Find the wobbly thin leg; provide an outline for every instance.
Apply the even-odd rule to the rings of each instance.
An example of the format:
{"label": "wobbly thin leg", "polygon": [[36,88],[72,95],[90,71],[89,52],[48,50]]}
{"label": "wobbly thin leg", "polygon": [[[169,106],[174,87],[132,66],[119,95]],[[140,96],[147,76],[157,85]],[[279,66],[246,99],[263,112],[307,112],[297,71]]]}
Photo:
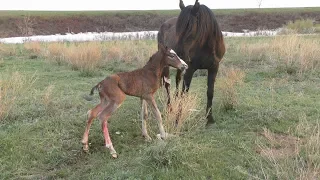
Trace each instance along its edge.
{"label": "wobbly thin leg", "polygon": [[163,125],[161,114],[153,97],[150,97],[147,101],[150,106],[151,106],[155,116],[158,122],[158,125],[160,133],[160,137],[163,139],[167,138],[166,137],[166,135]]}
{"label": "wobbly thin leg", "polygon": [[112,113],[116,110],[118,106],[117,104],[112,102],[113,103],[109,103],[107,107],[99,114],[99,118],[101,122],[101,125],[105,140],[105,147],[106,147],[110,150],[110,154],[111,154],[113,158],[117,158],[117,154],[113,146],[109,133],[108,127],[108,123],[107,122]]}
{"label": "wobbly thin leg", "polygon": [[92,125],[93,120],[97,117],[98,113],[100,113],[106,105],[102,103],[99,104],[94,108],[88,111],[88,119],[84,134],[82,139],[83,149],[83,150],[87,152],[89,149],[88,143],[88,139],[91,123]]}
{"label": "wobbly thin leg", "polygon": [[141,99],[141,113],[142,129],[142,135],[145,139],[146,141],[150,141],[152,140],[150,136],[148,134],[147,129],[147,125],[146,121],[148,116],[147,104],[145,100]]}

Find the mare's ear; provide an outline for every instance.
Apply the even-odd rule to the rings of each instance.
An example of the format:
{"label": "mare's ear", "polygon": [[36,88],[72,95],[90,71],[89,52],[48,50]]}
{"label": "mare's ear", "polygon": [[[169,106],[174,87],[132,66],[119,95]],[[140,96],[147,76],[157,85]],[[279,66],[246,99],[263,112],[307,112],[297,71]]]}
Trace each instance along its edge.
{"label": "mare's ear", "polygon": [[185,6],[182,0],[180,0],[179,6],[182,11],[185,7]]}
{"label": "mare's ear", "polygon": [[199,0],[196,0],[196,1],[191,11],[192,15],[196,16],[197,12],[198,13],[200,6],[199,2],[197,1]]}

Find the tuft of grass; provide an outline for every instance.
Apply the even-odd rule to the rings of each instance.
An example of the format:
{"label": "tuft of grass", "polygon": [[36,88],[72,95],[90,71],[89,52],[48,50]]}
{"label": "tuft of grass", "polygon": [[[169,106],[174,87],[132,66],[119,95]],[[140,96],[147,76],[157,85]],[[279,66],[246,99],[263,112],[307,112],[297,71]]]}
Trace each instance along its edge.
{"label": "tuft of grass", "polygon": [[6,44],[1,44],[0,42],[0,58],[3,58],[9,56],[13,56],[17,54],[17,51],[14,45]]}
{"label": "tuft of grass", "polygon": [[143,66],[149,59],[152,54],[157,50],[156,44],[152,41],[117,41],[113,42],[109,42],[105,44],[106,61],[108,62],[113,61],[121,62],[129,64],[132,64],[139,67]]}
{"label": "tuft of grass", "polygon": [[41,52],[43,48],[41,46],[40,42],[26,42],[28,43],[24,43],[24,45],[23,45],[25,49],[35,54],[41,54]]}
{"label": "tuft of grass", "polygon": [[54,87],[53,85],[49,85],[45,90],[43,95],[42,97],[42,101],[46,108],[48,108],[52,102],[52,94]]}
{"label": "tuft of grass", "polygon": [[314,69],[319,69],[320,65],[320,59],[318,58],[320,55],[320,45],[317,41],[310,39],[305,39],[296,35],[290,35],[288,36],[283,36],[275,37],[271,43],[271,47],[270,47],[273,51],[273,58],[276,62],[277,66],[281,68],[284,66],[284,68],[290,75],[292,71],[296,71],[302,73],[309,71],[316,70]]}
{"label": "tuft of grass", "polygon": [[70,46],[69,47],[64,49],[65,59],[66,62],[71,65],[71,67],[75,70],[79,70],[83,72],[94,72],[96,68],[102,66],[102,48],[100,43],[96,42],[87,42],[89,43],[70,44]]}
{"label": "tuft of grass", "polygon": [[287,34],[293,33],[297,33],[308,34],[316,32],[316,27],[314,25],[315,20],[311,19],[299,19],[301,20],[290,21],[284,26],[284,30],[282,30],[282,33]]}
{"label": "tuft of grass", "polygon": [[242,54],[250,60],[257,60],[263,63],[267,63],[272,66],[289,74],[294,74],[296,73],[303,74],[307,72],[312,72],[320,68],[320,59],[318,58],[320,55],[320,45],[318,40],[311,39],[302,37],[295,34],[284,36],[277,36],[273,38],[269,43],[252,42],[248,42],[244,41],[237,47],[238,52]]}
{"label": "tuft of grass", "polygon": [[243,80],[245,76],[245,73],[241,70],[236,68],[230,67],[232,68],[221,68],[222,76],[223,76],[220,81],[222,85],[218,86],[218,87],[221,92],[221,107],[225,110],[231,110],[235,108],[235,107],[238,103],[238,90],[239,86],[243,84]]}
{"label": "tuft of grass", "polygon": [[15,107],[15,106],[19,100],[24,94],[32,85],[35,81],[35,77],[33,76],[29,78],[25,76],[18,72],[13,72],[6,80],[1,78],[0,83],[0,100],[1,104],[0,109],[0,120],[2,120],[6,118]]}
{"label": "tuft of grass", "polygon": [[47,50],[46,59],[50,61],[52,61],[58,64],[58,65],[62,65],[63,61],[64,62],[66,47],[67,46],[63,43],[55,42],[53,43],[49,43],[47,46]]}
{"label": "tuft of grass", "polygon": [[144,163],[149,165],[155,169],[162,168],[169,168],[171,167],[176,168],[180,166],[181,166],[183,157],[181,149],[179,149],[178,141],[176,140],[170,140],[166,141],[158,141],[154,143],[144,151]]}
{"label": "tuft of grass", "polygon": [[197,93],[187,93],[182,95],[178,97],[172,97],[170,107],[167,107],[167,97],[163,90],[158,93],[158,98],[161,104],[165,108],[163,119],[163,124],[167,133],[171,134],[180,135],[185,133],[194,131],[204,126],[205,124],[205,115],[202,110],[203,110],[203,106],[201,105],[200,100]]}

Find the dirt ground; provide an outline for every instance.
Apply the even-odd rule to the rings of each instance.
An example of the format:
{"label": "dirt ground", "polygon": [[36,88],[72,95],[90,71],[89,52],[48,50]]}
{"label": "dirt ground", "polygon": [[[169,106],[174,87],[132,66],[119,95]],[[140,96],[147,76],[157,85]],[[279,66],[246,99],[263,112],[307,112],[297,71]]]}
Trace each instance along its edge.
{"label": "dirt ground", "polygon": [[[58,34],[86,32],[102,32],[106,31],[113,32],[138,31],[147,30],[158,30],[161,24],[168,19],[175,16],[175,15],[156,13],[147,13],[143,14],[126,14],[100,15],[84,15],[84,14],[65,16],[54,16],[50,17],[44,16],[14,16],[5,18],[0,16],[0,38],[21,36],[40,35]],[[320,23],[320,12],[300,12],[294,13],[290,12],[286,13],[263,13],[247,12],[249,13],[234,14],[217,14],[216,17],[223,31],[242,32],[244,28],[248,30],[267,29],[273,29],[281,27],[289,21],[304,18],[311,18]]]}

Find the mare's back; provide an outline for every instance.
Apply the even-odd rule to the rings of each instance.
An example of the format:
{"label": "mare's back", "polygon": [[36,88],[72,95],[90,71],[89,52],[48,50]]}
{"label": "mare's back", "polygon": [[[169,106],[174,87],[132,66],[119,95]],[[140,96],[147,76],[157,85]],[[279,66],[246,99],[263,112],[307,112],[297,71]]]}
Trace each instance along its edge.
{"label": "mare's back", "polygon": [[169,19],[162,24],[158,33],[158,43],[160,43],[174,50],[177,50],[175,49],[176,41],[176,23],[178,18],[176,17]]}

